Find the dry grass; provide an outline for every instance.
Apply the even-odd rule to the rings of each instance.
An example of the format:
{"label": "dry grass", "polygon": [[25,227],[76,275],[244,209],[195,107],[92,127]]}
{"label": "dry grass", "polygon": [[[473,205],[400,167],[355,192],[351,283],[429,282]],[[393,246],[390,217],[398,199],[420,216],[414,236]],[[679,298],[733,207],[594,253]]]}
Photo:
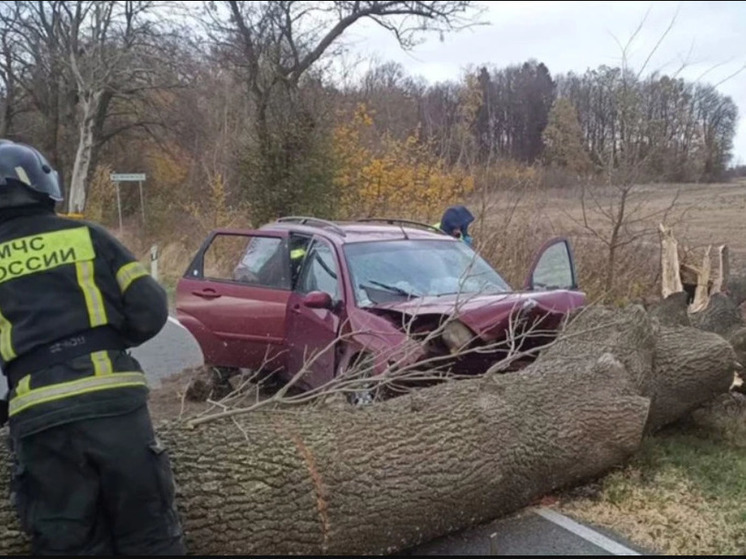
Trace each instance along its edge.
{"label": "dry grass", "polygon": [[719,555],[744,554],[746,550],[746,395],[734,393],[724,395],[693,413],[691,417],[644,441],[643,446],[631,463],[604,477],[601,481],[571,490],[560,497],[558,508],[572,517],[611,529],[643,548],[669,555]]}
{"label": "dry grass", "polygon": [[[603,239],[575,223],[582,217],[572,215],[574,205],[578,206],[579,190],[547,190],[534,187],[511,189],[478,196],[468,202],[478,216],[473,228],[477,250],[497,269],[514,288],[519,289],[524,285],[532,263],[544,243],[554,237],[567,237],[572,245],[580,287],[588,296],[589,300],[620,304],[657,295],[659,285],[659,268],[658,243],[656,235],[657,222],[651,220],[646,226],[651,230],[649,235],[636,239],[622,237],[616,252],[616,261],[613,283],[608,291],[605,284],[609,250]],[[605,235],[610,229],[610,224],[598,219],[590,225],[598,234]]]}
{"label": "dry grass", "polygon": [[682,245],[694,249],[724,243],[729,244],[734,271],[746,268],[746,223],[742,218],[746,203],[746,182],[739,183],[706,185],[694,184],[665,184],[638,186],[632,190],[626,202],[628,215],[620,232],[613,281],[610,292],[605,289],[604,281],[608,266],[609,244],[613,223],[610,217],[618,208],[620,193],[612,187],[587,187],[585,197],[585,213],[580,201],[583,191],[580,186],[557,188],[540,187],[537,182],[506,184],[474,195],[466,202],[477,216],[473,231],[479,252],[499,270],[514,287],[521,286],[540,246],[551,237],[560,236],[569,238],[572,244],[581,288],[587,293],[590,299],[619,304],[657,297],[659,293],[659,242],[657,226],[662,221],[673,228]]}
{"label": "dry grass", "polygon": [[[679,191],[677,207],[667,222],[670,226],[685,211],[685,220],[674,228],[676,236],[683,244],[690,243],[692,247],[727,242],[730,246],[734,270],[746,266],[746,223],[742,218],[746,203],[746,183],[706,185],[666,184],[636,187],[630,198],[629,205],[640,209],[636,215],[659,214],[635,224],[635,231],[646,227],[648,235],[619,248],[615,270],[615,278],[611,292],[605,292],[603,281],[607,266],[608,248],[598,236],[608,236],[610,221],[604,214],[619,196],[610,188],[596,187],[593,201],[586,204],[588,227],[584,227],[579,187],[549,188],[541,187],[538,180],[520,176],[514,179],[503,179],[464,201],[478,217],[472,228],[478,251],[517,289],[522,286],[535,255],[544,242],[554,236],[567,236],[572,243],[581,287],[591,299],[622,304],[632,300],[657,296],[659,263],[657,228],[660,215]],[[135,230],[125,232],[123,239],[144,262],[148,262],[150,245],[157,240],[161,249],[159,271],[163,284],[173,288],[207,233],[194,222],[193,215],[184,215],[174,233],[165,238],[142,240]]]}
{"label": "dry grass", "polygon": [[[588,488],[571,492],[560,500],[559,509],[570,516],[608,528],[626,537],[635,544],[662,554],[685,555],[725,555],[746,553],[746,447],[713,437],[709,432],[678,428],[646,440],[640,452],[628,466],[605,477],[590,497]],[[573,497],[582,492],[585,496]]]}
{"label": "dry grass", "polygon": [[[617,193],[608,190],[595,193],[599,205],[588,205],[584,222],[578,188],[507,190],[493,194],[492,204],[476,198],[471,205],[489,209],[480,214],[475,233],[481,235],[479,251],[498,268],[515,287],[521,286],[536,251],[551,236],[566,236],[572,240],[581,287],[592,300],[621,303],[659,297],[659,248],[656,226],[678,191],[677,204],[666,223],[670,225],[679,217],[685,219],[674,227],[678,239],[690,248],[728,243],[734,272],[746,270],[746,221],[742,218],[746,204],[746,182],[731,184],[701,185],[655,185],[636,188],[629,203],[641,209],[637,216],[652,216],[637,223],[635,233],[646,228],[650,233],[623,247],[617,257],[617,267],[612,292],[604,291],[602,279],[607,267],[608,247],[602,243],[612,224],[604,213],[617,199]],[[693,414],[694,425],[674,427],[670,432],[647,440],[640,452],[628,467],[615,471],[596,484],[583,487],[564,496],[559,507],[568,515],[612,529],[644,548],[667,554],[717,555],[746,553],[746,405],[737,405],[727,398]]]}

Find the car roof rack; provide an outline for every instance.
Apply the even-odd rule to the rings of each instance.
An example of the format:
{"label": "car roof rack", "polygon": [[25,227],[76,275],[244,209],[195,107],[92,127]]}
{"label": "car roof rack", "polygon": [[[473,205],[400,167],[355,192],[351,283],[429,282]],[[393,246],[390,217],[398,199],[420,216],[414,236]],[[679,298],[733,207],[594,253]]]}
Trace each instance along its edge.
{"label": "car roof rack", "polygon": [[330,221],[318,218],[303,216],[287,216],[285,217],[281,217],[276,220],[278,222],[288,222],[297,223],[304,225],[314,226],[313,224],[318,224],[316,226],[322,225],[332,229],[337,233],[344,237],[346,236],[345,232],[336,224]]}
{"label": "car roof rack", "polygon": [[421,227],[442,234],[447,235],[443,230],[432,225],[427,224],[420,222],[410,220],[393,218],[361,218],[354,221],[361,222],[382,222],[387,223],[392,225],[397,224],[404,224]]}

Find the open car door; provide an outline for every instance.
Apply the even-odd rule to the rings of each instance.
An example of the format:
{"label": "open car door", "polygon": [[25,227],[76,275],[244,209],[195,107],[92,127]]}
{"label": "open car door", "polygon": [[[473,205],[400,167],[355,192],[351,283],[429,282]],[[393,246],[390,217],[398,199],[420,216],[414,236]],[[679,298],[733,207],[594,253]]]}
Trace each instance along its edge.
{"label": "open car door", "polygon": [[340,263],[333,246],[328,242],[317,238],[312,243],[306,256],[296,285],[289,299],[287,324],[288,354],[287,360],[288,374],[293,375],[302,370],[307,372],[299,380],[299,384],[309,387],[319,386],[331,380],[335,373],[338,346],[337,341],[341,323],[346,315]]}
{"label": "open car door", "polygon": [[550,240],[541,247],[536,256],[525,282],[524,289],[528,291],[538,291],[565,290],[574,291],[578,289],[577,275],[572,251],[569,240],[565,238],[559,237]]}
{"label": "open car door", "polygon": [[287,303],[290,295],[291,275],[287,233],[246,230],[221,229],[211,232],[177,286],[176,299],[177,316],[182,325],[194,336],[202,350],[206,365],[245,368],[270,372],[283,369],[285,362],[284,350]]}

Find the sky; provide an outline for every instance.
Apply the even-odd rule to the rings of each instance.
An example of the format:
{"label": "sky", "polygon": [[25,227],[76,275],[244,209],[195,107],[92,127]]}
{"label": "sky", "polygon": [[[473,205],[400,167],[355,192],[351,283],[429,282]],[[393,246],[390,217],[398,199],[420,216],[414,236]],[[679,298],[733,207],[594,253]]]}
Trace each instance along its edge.
{"label": "sky", "polygon": [[437,33],[422,36],[427,40],[409,51],[402,50],[392,35],[372,22],[363,22],[348,30],[346,39],[352,57],[400,62],[409,73],[420,76],[430,82],[458,79],[467,68],[484,64],[503,67],[533,59],[545,63],[553,74],[575,71],[579,73],[603,65],[616,66],[622,63],[621,45],[626,45],[644,19],[644,25],[628,49],[628,64],[638,72],[673,20],[672,26],[647,64],[644,74],[655,71],[671,74],[677,72],[685,79],[716,85],[720,92],[731,97],[740,110],[731,164],[746,164],[746,2],[645,2],[497,1],[492,3],[475,2],[487,8],[481,18],[489,24],[445,34],[441,39]]}

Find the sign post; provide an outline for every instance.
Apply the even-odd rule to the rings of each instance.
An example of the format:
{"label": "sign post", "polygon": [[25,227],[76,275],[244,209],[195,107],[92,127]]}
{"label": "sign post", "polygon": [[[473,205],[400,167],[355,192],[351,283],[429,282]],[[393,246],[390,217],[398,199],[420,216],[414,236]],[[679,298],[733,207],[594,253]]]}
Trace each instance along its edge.
{"label": "sign post", "polygon": [[122,218],[121,200],[120,195],[120,190],[119,181],[115,182],[116,187],[117,199],[118,210],[119,224],[119,229],[121,235],[123,229]]}
{"label": "sign post", "polygon": [[142,184],[146,177],[145,173],[112,173],[110,176],[110,180],[116,184],[120,234],[123,228],[121,201],[119,182],[139,182],[139,189],[141,205],[141,212],[143,220],[143,226],[145,223],[144,198]]}
{"label": "sign post", "polygon": [[143,194],[142,181],[138,181],[139,187],[140,198],[141,206],[141,212],[143,223],[144,226],[145,224],[145,218],[144,201]]}
{"label": "sign post", "polygon": [[151,247],[150,255],[151,253],[151,276],[158,282],[158,245],[154,243]]}

